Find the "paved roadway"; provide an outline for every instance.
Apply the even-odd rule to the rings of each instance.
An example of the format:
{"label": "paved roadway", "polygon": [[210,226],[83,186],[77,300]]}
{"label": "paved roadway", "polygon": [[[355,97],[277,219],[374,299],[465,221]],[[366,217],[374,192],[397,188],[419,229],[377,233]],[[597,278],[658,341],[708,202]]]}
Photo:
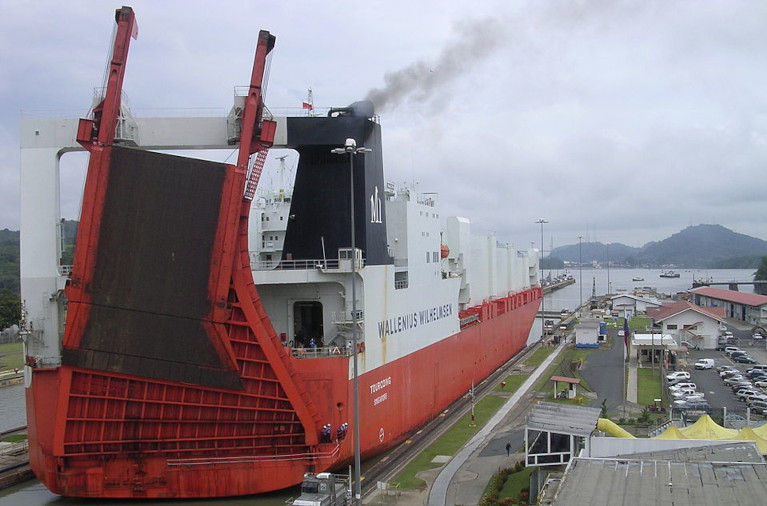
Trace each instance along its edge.
{"label": "paved roadway", "polygon": [[612,347],[608,350],[601,349],[588,355],[581,369],[581,375],[593,391],[598,394],[598,398],[589,404],[593,407],[602,408],[602,401],[605,400],[608,413],[618,412],[624,405],[625,400],[623,395],[624,387],[625,367],[623,359],[623,340],[618,337],[616,329],[609,329],[608,333],[611,337]]}

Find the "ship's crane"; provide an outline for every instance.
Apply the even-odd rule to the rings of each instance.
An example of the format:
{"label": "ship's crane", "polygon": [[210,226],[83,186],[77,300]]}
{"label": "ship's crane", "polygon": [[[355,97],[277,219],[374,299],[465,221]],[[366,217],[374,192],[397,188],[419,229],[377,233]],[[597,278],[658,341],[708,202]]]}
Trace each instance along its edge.
{"label": "ship's crane", "polygon": [[267,31],[260,30],[248,94],[245,100],[245,106],[241,124],[240,145],[237,166],[243,170],[247,170],[251,154],[256,153],[256,157],[248,177],[244,197],[248,202],[253,200],[264,165],[269,147],[273,144],[276,127],[276,122],[263,118],[265,108],[263,99],[264,81],[266,73],[267,57],[275,45],[275,37]]}
{"label": "ship's crane", "polygon": [[114,44],[107,76],[105,94],[103,100],[93,108],[93,119],[80,119],[76,140],[89,152],[93,144],[97,143],[102,146],[111,145],[114,140],[121,104],[122,85],[124,78],[129,47],[131,38],[137,39],[138,31],[134,12],[131,7],[123,7],[115,12],[117,26]]}

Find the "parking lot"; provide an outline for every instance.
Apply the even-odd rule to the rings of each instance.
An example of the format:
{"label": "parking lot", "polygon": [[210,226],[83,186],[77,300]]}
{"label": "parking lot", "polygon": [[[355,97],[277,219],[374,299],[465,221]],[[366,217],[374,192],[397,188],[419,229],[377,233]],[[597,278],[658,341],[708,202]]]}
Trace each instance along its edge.
{"label": "parking lot", "polygon": [[[728,415],[739,415],[745,418],[747,414],[747,407],[745,403],[738,400],[730,387],[724,384],[716,368],[723,365],[731,365],[743,372],[754,365],[737,363],[728,357],[723,351],[709,350],[689,350],[685,360],[687,365],[676,368],[688,371],[691,376],[690,380],[697,385],[697,391],[704,393],[707,401],[711,404],[713,411],[712,415],[719,417],[722,415],[722,408],[726,408]],[[753,341],[749,338],[741,338],[738,343],[733,345],[747,352],[760,364],[767,364],[767,350],[764,342]],[[694,369],[693,364],[701,358],[709,358],[714,360],[715,365],[714,369],[700,370]],[[751,414],[751,419],[765,419],[763,415]]]}

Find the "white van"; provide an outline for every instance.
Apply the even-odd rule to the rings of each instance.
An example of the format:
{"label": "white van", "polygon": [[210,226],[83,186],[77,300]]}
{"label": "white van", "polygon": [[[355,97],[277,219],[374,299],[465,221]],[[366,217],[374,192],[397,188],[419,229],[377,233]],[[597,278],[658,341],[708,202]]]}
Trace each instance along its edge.
{"label": "white van", "polygon": [[713,369],[715,365],[715,363],[713,359],[703,358],[704,359],[699,359],[694,365],[695,370],[696,369]]}

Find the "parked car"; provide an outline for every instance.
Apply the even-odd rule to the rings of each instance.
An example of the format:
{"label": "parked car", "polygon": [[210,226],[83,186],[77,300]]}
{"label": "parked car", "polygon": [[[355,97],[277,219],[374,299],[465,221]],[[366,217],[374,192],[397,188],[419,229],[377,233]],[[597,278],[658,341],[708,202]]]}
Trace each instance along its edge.
{"label": "parked car", "polygon": [[704,359],[700,359],[694,364],[694,368],[703,370],[704,369],[713,369],[715,365],[715,364],[713,359],[706,358],[702,358]]}
{"label": "parked car", "polygon": [[735,384],[734,385],[730,385],[733,392],[733,393],[737,393],[739,390],[746,389],[755,389],[754,385],[747,381],[743,381]]}
{"label": "parked car", "polygon": [[717,372],[721,373],[725,371],[735,371],[739,370],[734,366],[730,365],[724,365],[716,367],[717,371]]}
{"label": "parked car", "polygon": [[724,351],[726,355],[730,356],[732,352],[739,351],[741,351],[740,348],[733,346],[728,346],[724,348]]}
{"label": "parked car", "polygon": [[711,413],[711,405],[707,402],[689,402],[682,408],[688,411],[695,411],[700,412]]}
{"label": "parked car", "polygon": [[733,385],[740,382],[745,381],[747,381],[745,377],[741,375],[734,375],[724,379],[724,383],[728,385]]}
{"label": "parked car", "polygon": [[754,385],[761,388],[767,388],[767,380],[756,380],[755,382],[754,380]]}
{"label": "parked car", "polygon": [[756,333],[752,335],[752,339],[756,340],[760,340],[764,339],[764,337],[763,335],[759,333]]}
{"label": "parked car", "polygon": [[693,402],[700,402],[705,401],[705,396],[703,393],[699,392],[695,392],[694,394],[691,394],[684,397],[684,398],[688,403]]}
{"label": "parked car", "polygon": [[680,377],[668,381],[668,385],[673,386],[681,383],[690,382],[690,378]]}
{"label": "parked car", "polygon": [[675,371],[666,375],[666,379],[670,381],[678,378],[689,379],[690,379],[690,373],[686,371]]}
{"label": "parked car", "polygon": [[672,406],[675,408],[683,408],[687,406],[692,403],[696,403],[707,402],[701,393],[695,395],[687,397],[688,398],[677,399],[672,402]]}
{"label": "parked car", "polygon": [[722,371],[719,376],[723,379],[731,377],[737,375],[742,375],[741,371],[737,369],[731,369],[733,370],[728,370]]}
{"label": "parked car", "polygon": [[747,404],[752,401],[759,400],[766,400],[767,402],[767,395],[762,392],[756,392],[758,393],[753,393],[740,396],[739,399],[747,403]]}
{"label": "parked car", "polygon": [[734,359],[735,358],[739,356],[747,355],[749,354],[745,351],[741,350],[737,350],[735,351],[734,351],[729,354],[730,358]]}
{"label": "parked car", "polygon": [[754,359],[754,358],[749,355],[740,355],[742,356],[738,356],[733,359],[736,362],[741,363],[754,364],[758,362]]}
{"label": "parked car", "polygon": [[682,389],[677,391],[672,391],[670,395],[671,395],[672,398],[677,399],[682,399],[689,395],[695,394],[697,390],[690,388],[686,389]]}
{"label": "parked car", "polygon": [[697,387],[695,383],[691,382],[683,382],[669,387],[669,391],[672,391],[670,392],[681,390],[687,388],[697,389]]}
{"label": "parked car", "polygon": [[746,404],[750,407],[754,402],[767,402],[767,394],[760,392],[759,394],[755,395],[746,395],[745,400]]}
{"label": "parked car", "polygon": [[760,391],[752,388],[744,388],[737,391],[736,394],[739,400],[744,401],[746,397],[746,396],[753,395],[762,395],[764,394]]}
{"label": "parked car", "polygon": [[763,400],[754,400],[749,404],[749,408],[753,410],[757,410],[761,412],[765,410],[767,410],[767,401]]}

